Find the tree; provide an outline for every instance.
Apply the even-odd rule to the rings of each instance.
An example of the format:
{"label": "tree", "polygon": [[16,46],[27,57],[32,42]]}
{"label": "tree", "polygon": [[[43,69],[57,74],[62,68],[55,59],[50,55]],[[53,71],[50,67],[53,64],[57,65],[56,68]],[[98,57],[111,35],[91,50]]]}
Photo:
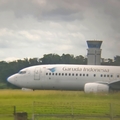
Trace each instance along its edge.
{"label": "tree", "polygon": [[87,64],[87,58],[85,58],[81,55],[77,56],[75,58],[75,63],[78,64]]}
{"label": "tree", "polygon": [[115,56],[114,59],[114,65],[120,66],[120,56]]}
{"label": "tree", "polygon": [[46,54],[43,56],[44,57],[40,59],[42,64],[60,64],[61,62],[61,57],[59,55],[55,54]]}
{"label": "tree", "polygon": [[74,64],[75,63],[74,56],[75,55],[66,54],[62,54],[61,58],[62,62],[62,64]]}

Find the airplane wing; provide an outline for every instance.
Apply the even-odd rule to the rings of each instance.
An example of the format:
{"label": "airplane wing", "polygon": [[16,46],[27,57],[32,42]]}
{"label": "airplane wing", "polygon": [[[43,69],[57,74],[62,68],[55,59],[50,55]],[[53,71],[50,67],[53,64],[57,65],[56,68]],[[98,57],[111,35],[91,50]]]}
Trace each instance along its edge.
{"label": "airplane wing", "polygon": [[110,82],[109,84],[110,88],[117,90],[120,90],[120,80],[118,80],[116,81]]}
{"label": "airplane wing", "polygon": [[111,89],[120,90],[120,80],[115,80],[117,81],[108,82],[98,81],[97,83],[109,85]]}

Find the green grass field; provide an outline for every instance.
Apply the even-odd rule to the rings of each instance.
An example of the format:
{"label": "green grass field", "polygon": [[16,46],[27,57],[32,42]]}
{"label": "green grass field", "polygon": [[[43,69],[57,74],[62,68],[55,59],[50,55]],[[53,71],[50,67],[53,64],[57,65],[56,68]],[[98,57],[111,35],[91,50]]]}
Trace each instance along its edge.
{"label": "green grass field", "polygon": [[[6,115],[13,115],[14,109],[14,105],[16,108],[16,112],[27,112],[28,114],[28,118],[30,119],[33,113],[38,114],[42,114],[40,115],[46,114],[51,115],[55,114],[60,115],[84,115],[91,116],[93,115],[104,116],[112,114],[114,116],[119,116],[120,114],[120,92],[116,93],[104,94],[85,94],[84,92],[76,91],[54,91],[46,90],[32,91],[12,90],[0,90],[0,116],[1,114],[0,120],[13,120],[13,117],[9,117]],[[47,117],[42,117],[42,120],[50,120],[48,119],[54,120],[61,120],[60,116],[59,118],[54,116],[45,116]],[[68,116],[67,118],[63,117],[61,118],[64,120],[69,119],[67,120],[72,120],[72,118]],[[96,118],[86,118],[82,120],[96,120]],[[110,120],[107,118],[101,118],[104,120]],[[120,118],[116,119],[114,120],[119,120]]]}

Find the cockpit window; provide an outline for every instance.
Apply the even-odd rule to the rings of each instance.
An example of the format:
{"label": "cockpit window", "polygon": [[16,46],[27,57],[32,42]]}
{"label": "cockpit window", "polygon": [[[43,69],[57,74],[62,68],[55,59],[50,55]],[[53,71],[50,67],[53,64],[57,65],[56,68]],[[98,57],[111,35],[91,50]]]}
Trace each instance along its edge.
{"label": "cockpit window", "polygon": [[25,74],[27,72],[25,71],[20,71],[19,74]]}

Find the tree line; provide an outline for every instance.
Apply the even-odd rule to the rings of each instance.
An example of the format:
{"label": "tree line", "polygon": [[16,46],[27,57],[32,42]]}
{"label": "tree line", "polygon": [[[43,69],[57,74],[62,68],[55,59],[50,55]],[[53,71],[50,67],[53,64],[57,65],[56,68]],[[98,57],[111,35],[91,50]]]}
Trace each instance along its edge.
{"label": "tree line", "polygon": [[[29,58],[25,58],[22,60],[18,60],[10,62],[2,61],[0,61],[0,89],[9,88],[16,88],[16,86],[14,86],[7,82],[7,78],[11,75],[16,73],[20,70],[26,67],[32,66],[35,65],[52,64],[82,64],[86,65],[87,63],[87,58],[82,56],[83,55],[75,56],[71,54],[62,54],[61,56],[57,54],[46,54],[41,58],[33,58],[27,59]],[[106,62],[104,58],[103,57],[101,64],[101,65],[105,65],[120,66],[120,56],[115,56],[114,59],[110,59],[109,57]]]}

